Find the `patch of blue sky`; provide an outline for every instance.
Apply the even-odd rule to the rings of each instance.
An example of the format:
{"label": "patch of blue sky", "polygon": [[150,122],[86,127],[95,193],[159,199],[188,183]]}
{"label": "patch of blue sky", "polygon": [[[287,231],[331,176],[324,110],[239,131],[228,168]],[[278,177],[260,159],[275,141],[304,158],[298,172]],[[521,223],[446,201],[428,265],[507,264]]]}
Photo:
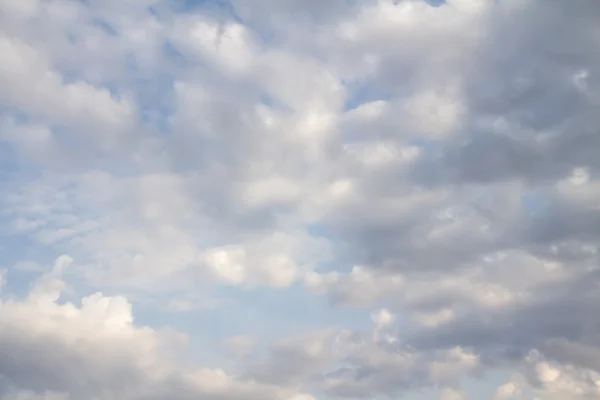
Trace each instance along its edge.
{"label": "patch of blue sky", "polygon": [[447,3],[446,0],[425,0],[426,3],[434,7],[439,7],[444,5]]}
{"label": "patch of blue sky", "polygon": [[284,112],[293,112],[293,109],[286,104],[275,97],[269,93],[264,92],[259,95],[259,101],[264,105],[277,111]]}
{"label": "patch of blue sky", "polygon": [[[369,317],[363,311],[348,309],[337,309],[333,310],[325,297],[312,295],[302,284],[297,284],[285,289],[261,288],[246,291],[224,286],[217,292],[224,298],[230,299],[233,303],[232,308],[236,308],[243,312],[239,320],[234,323],[242,329],[250,329],[254,332],[247,332],[258,337],[273,338],[313,331],[328,326],[344,326],[349,329],[359,329],[369,322]],[[262,321],[265,323],[256,323]]]}
{"label": "patch of blue sky", "polygon": [[6,173],[10,173],[11,171],[15,171],[16,168],[20,167],[19,158],[16,152],[15,146],[11,143],[0,139],[0,182],[7,178],[5,177]]}
{"label": "patch of blue sky", "polygon": [[265,345],[283,338],[314,332],[329,327],[343,327],[347,329],[368,329],[370,322],[369,313],[363,310],[343,309],[332,309],[325,297],[315,296],[299,285],[280,289],[261,287],[247,290],[225,285],[203,295],[203,300],[209,306],[196,308],[181,312],[175,312],[165,307],[135,305],[136,322],[143,325],[158,326],[168,326],[173,329],[184,332],[190,332],[190,352],[192,357],[217,360],[222,356],[222,351],[214,346],[224,339],[235,336],[246,335],[256,339],[259,350],[266,350]]}
{"label": "patch of blue sky", "polygon": [[443,148],[443,143],[439,140],[426,137],[422,136],[420,137],[415,137],[408,140],[407,143],[408,146],[412,146],[420,148],[424,153],[428,153],[439,152],[442,154]]}
{"label": "patch of blue sky", "polygon": [[25,262],[21,260],[18,265],[16,264],[6,269],[4,265],[0,264],[0,269],[5,269],[6,273],[6,286],[1,290],[2,298],[14,298],[23,299],[29,294],[32,284],[39,279],[40,274],[40,270],[46,272],[46,268],[42,270],[43,266],[33,262]]}
{"label": "patch of blue sky", "polygon": [[521,195],[521,204],[525,212],[531,217],[535,217],[544,213],[551,205],[551,201],[548,196],[543,189],[538,189],[525,194]]}
{"label": "patch of blue sky", "polygon": [[210,13],[212,14],[217,13],[237,22],[244,23],[240,17],[236,12],[230,1],[224,0],[180,0],[175,8],[178,12],[189,13]]}
{"label": "patch of blue sky", "polygon": [[329,260],[319,263],[317,270],[319,273],[338,271],[336,272],[349,272],[354,265],[352,263],[353,255],[347,244],[331,226],[324,222],[316,222],[306,226],[306,230],[312,237],[325,239],[331,247],[334,253],[333,260]]}
{"label": "patch of blue sky", "polygon": [[190,66],[196,63],[192,63],[173,43],[169,41],[165,41],[162,45],[161,54],[165,59],[171,63],[173,63],[177,66],[183,67]]}
{"label": "patch of blue sky", "polygon": [[6,278],[7,284],[3,291],[3,295],[9,295],[21,298],[28,294],[32,282],[38,279],[41,271],[45,272],[50,271],[55,259],[62,254],[49,247],[43,246],[39,246],[29,233],[17,234],[12,232],[13,216],[0,214],[0,225],[4,227],[0,232],[0,270],[6,270],[7,274]]}
{"label": "patch of blue sky", "polygon": [[115,27],[114,27],[106,21],[102,19],[98,18],[94,18],[91,22],[91,25],[98,28],[107,35],[110,36],[115,37],[119,36],[119,33]]}
{"label": "patch of blue sky", "polygon": [[173,106],[171,102],[173,91],[173,82],[170,76],[166,75],[160,77],[144,79],[138,79],[137,84],[139,87],[135,92],[134,96],[139,110],[141,122],[146,124],[154,131],[164,133],[170,132],[169,119],[173,111]]}
{"label": "patch of blue sky", "polygon": [[348,81],[342,82],[349,92],[349,95],[344,105],[344,111],[350,111],[359,107],[364,104],[365,104],[381,100],[388,101],[392,98],[392,94],[373,85],[368,82]]}
{"label": "patch of blue sky", "polygon": [[[13,121],[16,125],[30,123],[36,121],[31,117],[25,112],[21,109],[17,107],[7,106],[0,106],[0,121],[4,120],[8,120]],[[0,134],[0,139],[2,136]]]}
{"label": "patch of blue sky", "polygon": [[189,337],[189,347],[186,351],[191,359],[195,361],[219,363],[224,355],[218,344],[224,339],[243,333],[243,327],[237,325],[237,318],[244,315],[244,311],[237,308],[222,306],[192,309],[188,311],[178,312],[168,308],[171,298],[165,298],[163,306],[153,302],[149,304],[133,301],[133,309],[136,325],[145,326],[150,326],[154,328],[167,327],[179,332],[186,332]]}

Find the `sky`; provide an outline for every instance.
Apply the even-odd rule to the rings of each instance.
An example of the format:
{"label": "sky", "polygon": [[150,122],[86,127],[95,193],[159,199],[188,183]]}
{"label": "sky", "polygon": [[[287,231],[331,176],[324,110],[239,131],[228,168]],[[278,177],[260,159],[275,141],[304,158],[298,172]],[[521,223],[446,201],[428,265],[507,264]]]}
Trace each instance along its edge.
{"label": "sky", "polygon": [[600,3],[596,0],[195,0],[0,0],[0,400],[393,400],[588,400],[600,398],[600,130]]}

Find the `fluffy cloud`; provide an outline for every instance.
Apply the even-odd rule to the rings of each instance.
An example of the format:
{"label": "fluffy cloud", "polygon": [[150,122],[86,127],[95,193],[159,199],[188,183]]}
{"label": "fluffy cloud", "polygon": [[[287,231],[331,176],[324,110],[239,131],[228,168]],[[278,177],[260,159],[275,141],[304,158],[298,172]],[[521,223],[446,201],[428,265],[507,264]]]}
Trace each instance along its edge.
{"label": "fluffy cloud", "polygon": [[[598,1],[572,3],[535,0],[270,1],[182,2],[164,0],[108,1],[40,0],[0,1],[0,171],[2,237],[0,339],[0,397],[9,399],[162,398],[360,399],[402,395],[425,388],[441,388],[440,399],[460,399],[472,396],[463,379],[483,381],[497,400],[529,395],[542,399],[597,398],[600,369],[598,259],[600,184],[599,98]],[[186,335],[228,348],[218,359],[229,368],[193,367],[183,354],[180,335],[159,328],[173,321],[157,312],[147,328],[135,323],[131,308],[142,304],[161,310],[207,313],[219,303],[219,321],[235,321],[247,331],[223,333],[226,327],[189,327]],[[265,320],[272,334],[262,339],[243,315],[267,293],[277,293],[277,307],[306,311]],[[511,378],[499,386],[487,383],[488,373],[500,370]],[[284,338],[298,319],[311,328]],[[58,260],[50,272],[43,267],[51,257]],[[32,287],[25,291],[23,281],[32,278]],[[239,299],[222,302],[219,295]]]}
{"label": "fluffy cloud", "polygon": [[134,324],[131,305],[126,298],[119,296],[112,297],[97,293],[82,298],[80,304],[58,301],[66,284],[62,279],[62,275],[73,259],[63,255],[56,262],[52,270],[36,281],[26,299],[7,299],[0,303],[1,317],[0,348],[3,355],[0,365],[0,394],[5,398],[75,399],[80,398],[108,399],[116,397],[125,399],[190,398],[218,398],[227,399],[244,398],[291,399],[295,394],[286,389],[237,379],[220,369],[201,368],[185,369],[174,356],[180,354],[187,342],[187,336],[170,330],[158,330]]}

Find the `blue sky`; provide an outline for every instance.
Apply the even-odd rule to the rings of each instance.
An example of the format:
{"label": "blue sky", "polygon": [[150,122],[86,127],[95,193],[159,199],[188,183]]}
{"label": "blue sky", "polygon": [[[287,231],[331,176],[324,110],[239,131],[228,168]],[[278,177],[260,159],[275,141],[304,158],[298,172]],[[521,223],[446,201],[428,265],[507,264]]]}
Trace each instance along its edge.
{"label": "blue sky", "polygon": [[597,334],[600,163],[597,33],[600,11],[597,1],[547,2],[540,0],[329,0],[249,0],[205,1],[149,0],[0,0],[0,400],[160,399],[261,400],[335,400],[596,399],[600,394],[600,345]]}

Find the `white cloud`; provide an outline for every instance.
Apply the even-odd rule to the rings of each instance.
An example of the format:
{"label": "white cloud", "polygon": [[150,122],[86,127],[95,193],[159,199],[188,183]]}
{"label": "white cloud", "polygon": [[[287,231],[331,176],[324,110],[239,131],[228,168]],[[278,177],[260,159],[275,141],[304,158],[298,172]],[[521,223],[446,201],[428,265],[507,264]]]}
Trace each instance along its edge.
{"label": "white cloud", "polygon": [[51,65],[41,52],[19,39],[6,35],[1,35],[0,40],[2,74],[3,95],[0,99],[4,107],[15,107],[29,113],[34,117],[45,118],[56,124],[73,129],[87,129],[98,137],[98,143],[102,146],[110,146],[123,139],[119,138],[132,128],[135,121],[135,106],[129,99],[115,99],[106,88],[97,88],[85,82],[65,83],[63,78]]}
{"label": "white cloud", "polygon": [[233,74],[247,73],[256,64],[259,49],[247,28],[241,24],[229,22],[224,23],[211,19],[191,17],[176,24],[174,34],[175,41],[181,45],[183,49],[189,50],[214,63],[216,68],[223,69]]}
{"label": "white cloud", "polygon": [[506,399],[510,399],[520,394],[520,389],[512,382],[507,382],[499,387],[496,391],[494,399],[497,400]]}
{"label": "white cloud", "polygon": [[0,327],[0,346],[5,356],[0,364],[0,374],[4,377],[0,392],[4,398],[33,398],[56,399],[78,397],[96,398],[153,399],[157,392],[162,396],[188,398],[246,398],[250,396],[282,400],[296,395],[284,388],[240,381],[219,369],[200,368],[186,370],[177,365],[175,356],[181,353],[187,341],[186,335],[166,330],[161,331],[134,324],[131,305],[126,298],[119,296],[110,297],[97,293],[81,298],[81,305],[58,301],[64,284],[60,275],[71,259],[64,256],[57,260],[51,273],[35,284],[28,298],[21,300],[5,300],[0,303]]}

